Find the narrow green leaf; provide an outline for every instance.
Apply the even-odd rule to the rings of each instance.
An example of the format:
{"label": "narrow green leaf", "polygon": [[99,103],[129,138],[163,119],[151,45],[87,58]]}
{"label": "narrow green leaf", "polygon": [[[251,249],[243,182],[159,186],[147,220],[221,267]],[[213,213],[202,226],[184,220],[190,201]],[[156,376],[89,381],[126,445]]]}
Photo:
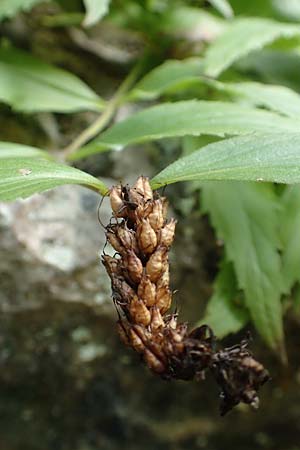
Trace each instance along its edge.
{"label": "narrow green leaf", "polygon": [[47,64],[36,58],[22,51],[12,48],[0,48],[0,100],[8,104],[16,110],[26,112],[48,111],[61,112],[70,112],[82,110],[101,110],[103,106],[103,101],[84,83],[78,78],[72,74],[66,71]]}
{"label": "narrow green leaf", "polygon": [[86,11],[86,15],[83,22],[83,25],[87,27],[94,25],[106,14],[107,14],[109,8],[110,0],[83,0],[85,5]]}
{"label": "narrow green leaf", "polygon": [[232,263],[224,262],[221,267],[214,285],[214,292],[208,303],[204,317],[201,321],[201,324],[206,324],[210,326],[218,338],[221,338],[231,333],[235,333],[245,326],[249,319],[249,314],[244,305],[238,303],[237,298],[237,283]]}
{"label": "narrow green leaf", "polygon": [[20,11],[28,11],[36,4],[41,2],[43,0],[1,0],[0,3],[0,20],[3,18],[10,18],[12,17]]}
{"label": "narrow green leaf", "polygon": [[300,281],[300,241],[299,237],[300,225],[300,188],[299,184],[294,186],[288,186],[282,197],[282,202],[281,227],[280,227],[282,243],[282,270],[285,292],[289,293],[293,285],[298,281]]}
{"label": "narrow green leaf", "polygon": [[223,92],[225,92],[239,99],[245,100],[254,106],[262,106],[266,108],[291,117],[300,117],[300,95],[288,87],[276,85],[271,85],[255,82],[224,83],[213,80],[202,80],[209,85]]}
{"label": "narrow green leaf", "polygon": [[152,179],[152,186],[155,188],[180,181],[197,180],[224,180],[257,181],[268,181],[291,184],[300,182],[300,133],[275,133],[271,134],[256,134],[224,140],[210,144],[185,157],[179,159],[167,167]]}
{"label": "narrow green leaf", "polygon": [[283,132],[299,130],[300,122],[299,120],[282,117],[274,113],[231,103],[207,101],[199,101],[194,100],[171,103],[167,103],[149,108],[133,115],[127,119],[114,125],[85,147],[71,156],[75,159],[108,149],[119,150],[130,144],[171,137],[180,137],[178,136],[209,134],[223,137],[227,135],[241,135],[258,131],[270,132],[274,130]]}
{"label": "narrow green leaf", "polygon": [[268,345],[273,348],[282,349],[283,341],[282,310],[280,298],[282,290],[281,268],[279,254],[277,250],[279,246],[278,237],[278,227],[279,223],[278,210],[278,204],[272,190],[271,186],[254,183],[221,182],[223,183],[206,183],[202,189],[202,203],[203,211],[209,214],[213,225],[219,238],[224,242],[227,257],[233,263],[237,277],[239,287],[245,291],[245,301],[255,326]]}
{"label": "narrow green leaf", "polygon": [[7,158],[13,158],[18,157],[25,158],[40,157],[49,158],[49,154],[46,152],[34,147],[8,142],[0,142],[0,165],[2,159]]}
{"label": "narrow green leaf", "polygon": [[224,17],[228,19],[233,17],[233,11],[231,7],[231,6],[227,0],[209,0],[209,1],[214,8],[221,13]]}
{"label": "narrow green leaf", "polygon": [[24,198],[36,193],[42,192],[49,189],[62,185],[69,184],[77,184],[86,186],[98,191],[103,195],[107,194],[108,188],[102,182],[90,175],[77,169],[42,158],[32,157],[23,158],[19,157],[6,157],[2,159],[0,154],[0,200],[14,200],[21,197]]}
{"label": "narrow green leaf", "polygon": [[300,27],[297,25],[277,22],[269,19],[255,18],[240,18],[233,21],[229,27],[209,46],[205,58],[205,73],[210,76],[216,77],[236,61],[250,52],[261,48],[279,38],[288,38],[300,36]]}
{"label": "narrow green leaf", "polygon": [[199,58],[190,58],[183,60],[170,60],[165,62],[151,71],[141,80],[137,83],[130,95],[130,98],[146,99],[147,100],[155,99],[170,89],[181,86],[184,83],[188,83],[190,80],[195,81],[195,77],[199,76],[203,71],[203,61]]}

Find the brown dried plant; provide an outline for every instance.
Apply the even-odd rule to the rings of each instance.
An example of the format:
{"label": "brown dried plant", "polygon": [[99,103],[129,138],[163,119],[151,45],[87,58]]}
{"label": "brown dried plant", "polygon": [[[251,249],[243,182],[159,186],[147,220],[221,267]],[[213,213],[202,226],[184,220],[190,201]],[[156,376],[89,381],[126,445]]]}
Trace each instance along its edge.
{"label": "brown dried plant", "polygon": [[113,213],[111,222],[106,228],[107,239],[116,252],[114,256],[103,254],[102,261],[111,280],[113,299],[119,313],[117,328],[121,339],[125,345],[133,348],[152,371],[165,379],[203,380],[207,372],[211,373],[220,387],[221,393],[221,416],[241,402],[258,407],[257,391],[269,378],[268,373],[260,363],[256,361],[248,348],[248,339],[233,347],[217,350],[215,337],[210,327],[205,325],[189,331],[187,324],[178,322],[177,314],[169,312],[172,302],[172,292],[170,288],[168,253],[174,238],[176,222],[174,219],[167,220],[167,199],[152,191],[148,178],[140,176],[133,187],[118,185],[110,189],[110,200]]}

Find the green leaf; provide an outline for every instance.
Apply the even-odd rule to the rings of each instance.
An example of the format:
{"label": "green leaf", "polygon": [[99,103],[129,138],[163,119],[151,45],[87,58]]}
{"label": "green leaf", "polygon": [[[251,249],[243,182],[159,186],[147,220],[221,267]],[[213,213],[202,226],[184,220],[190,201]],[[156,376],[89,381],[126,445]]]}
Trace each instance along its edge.
{"label": "green leaf", "polygon": [[290,38],[296,36],[300,36],[300,29],[299,25],[281,23],[269,19],[255,18],[241,18],[233,21],[229,27],[210,45],[206,53],[205,60],[205,73],[210,76],[216,77],[236,61],[250,52],[261,48],[279,38]]}
{"label": "green leaf", "polygon": [[300,242],[299,238],[300,222],[300,188],[299,184],[294,186],[288,186],[282,196],[282,204],[281,225],[280,229],[282,242],[282,270],[285,292],[289,293],[293,285],[298,281],[300,281]]}
{"label": "green leaf", "polygon": [[206,324],[210,326],[218,338],[221,338],[231,333],[235,333],[245,326],[249,319],[249,314],[243,305],[239,304],[237,300],[237,283],[233,267],[231,263],[226,262],[222,264],[214,285],[214,292],[208,303],[204,317],[201,321],[201,324]]}
{"label": "green leaf", "polygon": [[[2,150],[0,150],[0,200],[14,200],[21,197],[24,198],[36,193],[45,191],[61,185],[70,184],[77,184],[86,186],[97,191],[103,195],[107,194],[108,188],[102,182],[90,175],[77,169],[42,158],[37,157],[33,155],[26,157],[8,157],[6,153],[2,159]],[[20,147],[20,153],[24,151],[25,155],[29,149]]]}
{"label": "green leaf", "polygon": [[254,183],[221,182],[223,183],[209,183],[203,186],[202,193],[202,203],[203,211],[210,214],[211,221],[219,238],[224,242],[227,258],[233,263],[237,277],[239,287],[244,290],[246,306],[249,310],[253,322],[261,335],[270,347],[282,350],[283,342],[282,309],[280,300],[282,288],[281,268],[279,254],[277,250],[279,246],[278,233],[279,220],[278,215],[278,203],[273,193],[271,186]]}
{"label": "green leaf", "polygon": [[85,5],[86,10],[86,14],[83,23],[84,26],[88,27],[96,24],[103,16],[107,14],[109,8],[110,0],[83,0]]}
{"label": "green leaf", "polygon": [[130,144],[171,137],[190,135],[210,134],[223,137],[227,135],[241,135],[257,131],[271,132],[274,130],[283,132],[299,130],[300,121],[279,116],[273,113],[231,103],[207,101],[199,101],[194,100],[171,103],[167,103],[149,108],[133,115],[127,119],[114,125],[85,147],[72,155],[74,159],[82,157],[108,149],[119,150]]}
{"label": "green leaf", "polygon": [[228,19],[233,17],[233,11],[231,7],[231,6],[227,0],[209,0],[209,1],[214,8],[221,13],[224,17]]}
{"label": "green leaf", "polygon": [[210,144],[185,157],[179,159],[167,167],[152,179],[152,188],[156,188],[179,181],[204,180],[202,181],[213,180],[268,181],[291,184],[300,182],[300,133],[275,133],[271,134],[258,134],[224,140]]}
{"label": "green leaf", "polygon": [[0,161],[5,158],[13,158],[18,157],[25,158],[40,157],[49,158],[49,154],[46,152],[34,147],[8,142],[0,142]]}
{"label": "green leaf", "polygon": [[63,112],[72,112],[82,110],[101,110],[104,102],[84,83],[79,78],[68,72],[45,63],[38,59],[22,51],[12,48],[0,48],[0,100],[8,104],[17,111],[30,112],[44,111]]}
{"label": "green leaf", "polygon": [[181,85],[190,81],[200,80],[197,78],[203,71],[203,61],[199,58],[189,58],[184,60],[170,60],[165,62],[151,71],[141,80],[137,83],[130,95],[130,98],[144,99],[149,100],[157,98],[162,94],[173,88],[185,87]]}
{"label": "green leaf", "polygon": [[262,106],[269,109],[291,117],[300,117],[300,95],[294,91],[286,87],[277,85],[271,85],[255,82],[223,83],[212,80],[204,80],[206,83],[219,90],[227,93],[239,99],[245,100],[254,106]]}
{"label": "green leaf", "polygon": [[16,14],[21,10],[24,11],[28,11],[36,4],[41,2],[43,0],[1,0],[0,5],[0,20],[3,18],[8,18],[12,17]]}

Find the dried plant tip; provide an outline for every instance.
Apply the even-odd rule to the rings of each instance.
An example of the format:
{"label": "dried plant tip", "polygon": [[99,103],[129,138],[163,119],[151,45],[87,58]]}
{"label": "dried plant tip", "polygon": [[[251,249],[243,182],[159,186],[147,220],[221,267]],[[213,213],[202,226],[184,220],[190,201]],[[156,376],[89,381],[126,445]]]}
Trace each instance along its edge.
{"label": "dried plant tip", "polygon": [[160,235],[160,244],[166,246],[166,247],[170,247],[173,242],[175,234],[176,220],[172,218],[161,230]]}
{"label": "dried plant tip", "polygon": [[157,245],[157,237],[155,232],[147,219],[141,219],[141,221],[138,225],[137,230],[137,234],[139,246],[143,253],[146,255],[152,254]]}
{"label": "dried plant tip", "polygon": [[161,200],[162,199],[156,199],[152,204],[152,211],[148,214],[148,218],[149,222],[150,223],[152,228],[156,231],[160,230],[163,226],[164,225],[163,206]]}
{"label": "dried plant tip", "polygon": [[149,368],[156,373],[160,374],[164,372],[165,372],[166,369],[165,366],[159,358],[155,355],[150,350],[146,348],[144,352],[144,359]]}
{"label": "dried plant tip", "polygon": [[129,249],[124,257],[124,267],[127,269],[129,276],[133,283],[139,283],[141,280],[143,272],[143,268],[141,260],[138,258],[133,250]]}
{"label": "dried plant tip", "polygon": [[150,257],[146,265],[146,274],[150,276],[149,277],[152,282],[157,282],[162,273],[166,270],[167,266],[167,250],[165,247],[159,246],[156,250]]}
{"label": "dried plant tip", "polygon": [[121,186],[113,186],[110,191],[110,199],[111,207],[114,213],[117,217],[122,217],[122,213],[124,213],[124,205],[122,197],[122,191]]}
{"label": "dried plant tip", "polygon": [[162,316],[158,307],[154,306],[152,309],[151,318],[151,328],[152,330],[156,330],[159,328],[165,326]]}
{"label": "dried plant tip", "polygon": [[147,307],[151,307],[155,304],[156,294],[156,288],[154,284],[150,282],[149,276],[145,275],[144,274],[139,285],[137,293],[138,293],[138,297],[142,299]]}
{"label": "dried plant tip", "polygon": [[142,300],[138,299],[137,295],[131,301],[129,307],[128,307],[130,315],[134,323],[139,324],[143,324],[141,325],[147,326],[150,324],[151,320],[151,314],[147,307],[145,305]]}
{"label": "dried plant tip", "polygon": [[141,194],[145,202],[153,199],[153,194],[149,181],[148,177],[140,176],[137,180],[133,187],[137,192]]}

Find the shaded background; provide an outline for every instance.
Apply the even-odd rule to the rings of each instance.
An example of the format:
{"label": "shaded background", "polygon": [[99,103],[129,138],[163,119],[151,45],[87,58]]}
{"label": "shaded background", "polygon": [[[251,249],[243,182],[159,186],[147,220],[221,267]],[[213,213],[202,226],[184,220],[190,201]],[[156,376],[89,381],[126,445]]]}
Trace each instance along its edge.
{"label": "shaded background", "polygon": [[[285,319],[289,366],[283,369],[255,333],[252,346],[258,358],[270,369],[273,379],[261,391],[261,408],[255,414],[243,405],[221,419],[218,413],[218,394],[216,386],[208,380],[202,383],[167,382],[155,377],[144,368],[137,356],[119,343],[114,326],[116,314],[110,299],[110,285],[98,259],[104,244],[104,234],[97,219],[99,197],[86,189],[68,185],[14,204],[0,204],[0,450],[46,450],[147,449],[151,450],[216,449],[300,449],[300,373],[299,366],[300,318],[294,315]],[[83,40],[61,29],[47,29],[40,25],[39,18],[48,5],[37,6],[30,15],[23,14],[1,25],[2,36],[10,38],[18,45],[45,59],[77,74],[105,98],[109,97],[124,76],[132,55],[139,51],[139,42],[132,36],[98,26],[90,32],[89,40],[112,43],[125,55],[122,64],[119,57],[106,60],[102,54],[87,47],[87,37]],[[222,251],[206,218],[200,216],[196,195],[190,197],[187,185],[174,186],[167,189],[173,213],[179,221],[171,262],[173,289],[178,290],[176,301],[183,319],[193,322],[200,317],[212,291],[211,287]],[[0,139],[51,148],[63,147],[94,118],[93,112],[69,115],[38,114],[33,117],[14,113],[8,107],[0,105]],[[165,141],[157,146],[150,146],[146,149],[130,148],[121,153],[102,155],[81,162],[79,167],[101,177],[110,185],[120,179],[132,181],[140,174],[152,175],[176,157],[178,150],[176,142]],[[103,223],[109,220],[109,205],[104,202],[100,212]],[[269,14],[270,2],[263,2],[262,14]],[[244,330],[240,336],[229,337],[228,343],[236,342],[245,334]],[[129,112],[123,108],[119,114],[124,116]]]}

